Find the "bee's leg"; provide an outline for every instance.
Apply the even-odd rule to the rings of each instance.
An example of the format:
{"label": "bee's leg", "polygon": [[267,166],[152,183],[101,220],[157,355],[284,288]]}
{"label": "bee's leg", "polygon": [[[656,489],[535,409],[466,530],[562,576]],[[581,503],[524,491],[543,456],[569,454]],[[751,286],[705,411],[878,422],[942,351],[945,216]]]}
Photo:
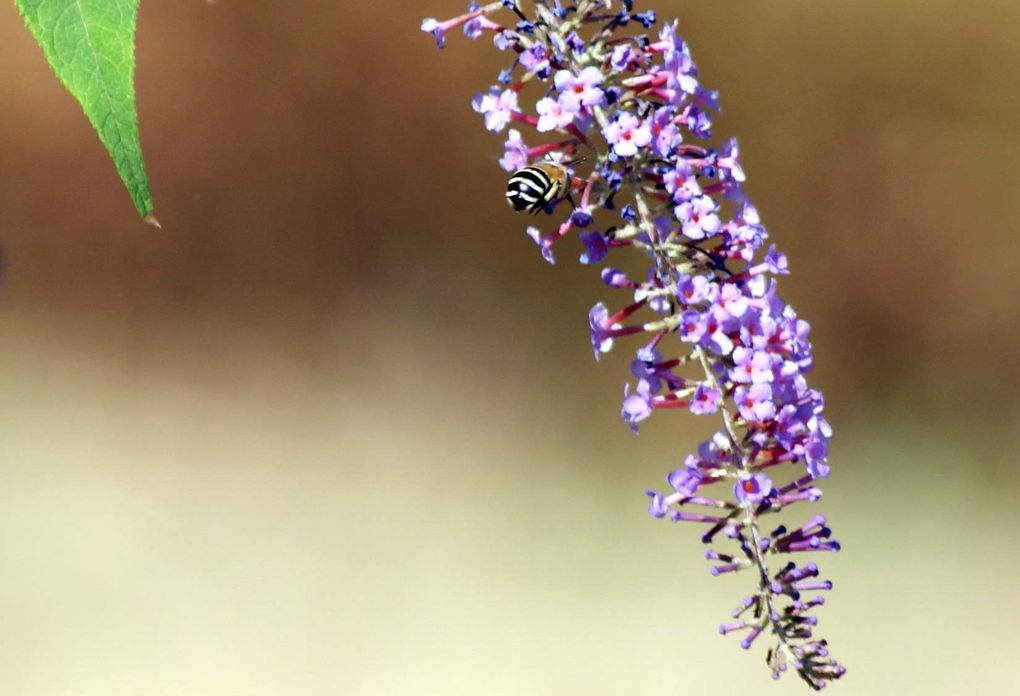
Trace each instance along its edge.
{"label": "bee's leg", "polygon": [[567,199],[570,203],[573,209],[576,210],[577,206],[572,196],[572,192],[568,192],[566,197]]}

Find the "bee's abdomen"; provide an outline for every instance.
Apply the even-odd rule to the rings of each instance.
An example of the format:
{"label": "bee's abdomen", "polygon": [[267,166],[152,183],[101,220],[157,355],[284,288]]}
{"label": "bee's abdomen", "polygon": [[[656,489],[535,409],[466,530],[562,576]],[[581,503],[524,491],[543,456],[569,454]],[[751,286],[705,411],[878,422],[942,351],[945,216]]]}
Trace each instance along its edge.
{"label": "bee's abdomen", "polygon": [[548,174],[538,167],[526,167],[517,171],[509,180],[506,195],[508,201],[513,208],[518,211],[527,210],[539,210],[548,202],[555,187],[553,180]]}

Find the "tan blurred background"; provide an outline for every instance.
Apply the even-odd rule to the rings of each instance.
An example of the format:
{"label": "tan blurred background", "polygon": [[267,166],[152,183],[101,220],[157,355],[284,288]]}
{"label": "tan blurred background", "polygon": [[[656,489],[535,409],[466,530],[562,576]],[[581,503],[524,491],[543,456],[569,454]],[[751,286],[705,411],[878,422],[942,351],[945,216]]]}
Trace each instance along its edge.
{"label": "tan blurred background", "polygon": [[[550,269],[502,201],[501,139],[485,132],[468,99],[491,82],[503,56],[454,35],[443,53],[416,30],[422,15],[452,16],[461,0],[417,2],[143,2],[139,27],[138,96],[143,141],[163,232],[140,225],[104,152],[71,98],[60,89],[10,3],[0,3],[0,231],[4,263],[0,314],[0,694],[683,694],[805,693],[794,677],[771,683],[760,650],[745,653],[715,629],[748,589],[746,577],[710,579],[694,529],[651,521],[642,497],[711,426],[701,419],[657,417],[634,439],[617,417],[628,353],[594,364],[587,346],[586,309],[607,294],[567,249]],[[1020,3],[1010,0],[700,1],[657,3],[660,19],[679,14],[705,83],[724,95],[718,134],[739,136],[752,195],[793,268],[783,292],[814,325],[817,371],[837,434],[823,507],[846,551],[820,560],[837,585],[821,616],[822,632],[851,670],[836,694],[1011,694],[1020,676],[1016,648],[1020,476],[1014,451],[1020,424],[1020,196]]]}

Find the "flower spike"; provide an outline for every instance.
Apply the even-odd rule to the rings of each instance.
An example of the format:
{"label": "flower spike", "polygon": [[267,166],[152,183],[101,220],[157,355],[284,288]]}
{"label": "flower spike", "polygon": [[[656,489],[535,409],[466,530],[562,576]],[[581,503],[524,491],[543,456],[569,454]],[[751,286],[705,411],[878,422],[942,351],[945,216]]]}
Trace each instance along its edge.
{"label": "flower spike", "polygon": [[[657,27],[654,11],[635,12],[632,0],[504,1],[470,4],[464,14],[444,22],[426,18],[421,28],[443,46],[448,32],[459,27],[472,40],[486,33],[512,60],[493,86],[475,96],[472,105],[492,132],[508,131],[500,167],[518,173],[536,165],[564,167],[561,190],[534,173],[530,187],[549,194],[534,211],[566,216],[544,233],[535,225],[526,229],[547,261],[554,262],[553,248],[576,236],[581,245],[580,262],[591,266],[624,253],[647,261],[644,277],[606,266],[599,275],[605,284],[628,295],[612,309],[601,301],[590,310],[591,347],[596,359],[623,343],[640,340],[623,395],[621,417],[632,431],[658,411],[686,411],[715,419],[719,429],[667,476],[668,492],[646,491],[652,517],[699,524],[711,575],[748,577],[752,590],[718,632],[739,634],[743,650],[767,642],[766,663],[774,678],[791,669],[816,691],[846,671],[830,656],[827,642],[815,636],[817,619],[812,613],[833,585],[804,554],[840,550],[824,517],[816,514],[799,526],[767,525],[766,517],[822,498],[818,480],[828,477],[828,442],[833,433],[823,414],[823,394],[809,387],[806,377],[813,364],[808,324],[777,293],[778,277],[790,273],[787,257],[767,242],[769,235],[744,191],[747,178],[736,139],[710,145],[715,116],[719,113],[718,93],[705,88],[686,42],[678,36],[676,21]],[[576,190],[584,192],[574,207],[556,205]]]}

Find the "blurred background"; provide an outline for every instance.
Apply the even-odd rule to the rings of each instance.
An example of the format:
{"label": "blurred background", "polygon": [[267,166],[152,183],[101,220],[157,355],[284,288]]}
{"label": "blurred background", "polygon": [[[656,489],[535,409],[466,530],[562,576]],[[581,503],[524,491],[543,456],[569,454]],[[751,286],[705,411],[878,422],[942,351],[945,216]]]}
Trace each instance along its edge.
{"label": "blurred background", "polygon": [[[95,134],[49,70],[11,3],[0,3],[0,232],[4,266],[0,305],[0,692],[6,694],[556,694],[805,693],[796,677],[770,681],[760,648],[747,653],[715,630],[748,589],[746,577],[711,579],[694,529],[648,519],[644,496],[714,424],[702,418],[659,416],[633,437],[617,416],[629,353],[591,361],[585,311],[608,294],[566,246],[555,268],[544,263],[503,199],[502,137],[485,132],[468,99],[492,82],[504,56],[455,34],[442,53],[417,29],[422,16],[450,17],[463,10],[460,0],[409,3],[223,2],[142,3],[136,80],[143,142],[162,232],[141,225]],[[1010,0],[880,0],[777,2],[657,2],[660,19],[678,15],[706,85],[723,93],[717,134],[739,136],[751,194],[792,267],[782,292],[812,324],[817,363],[812,384],[824,390],[836,436],[823,503],[844,552],[819,559],[837,589],[819,614],[824,635],[851,672],[833,689],[842,695],[1006,693],[1020,680],[1015,644],[1020,477],[1013,448],[1020,428],[1020,196],[1020,4]]]}

